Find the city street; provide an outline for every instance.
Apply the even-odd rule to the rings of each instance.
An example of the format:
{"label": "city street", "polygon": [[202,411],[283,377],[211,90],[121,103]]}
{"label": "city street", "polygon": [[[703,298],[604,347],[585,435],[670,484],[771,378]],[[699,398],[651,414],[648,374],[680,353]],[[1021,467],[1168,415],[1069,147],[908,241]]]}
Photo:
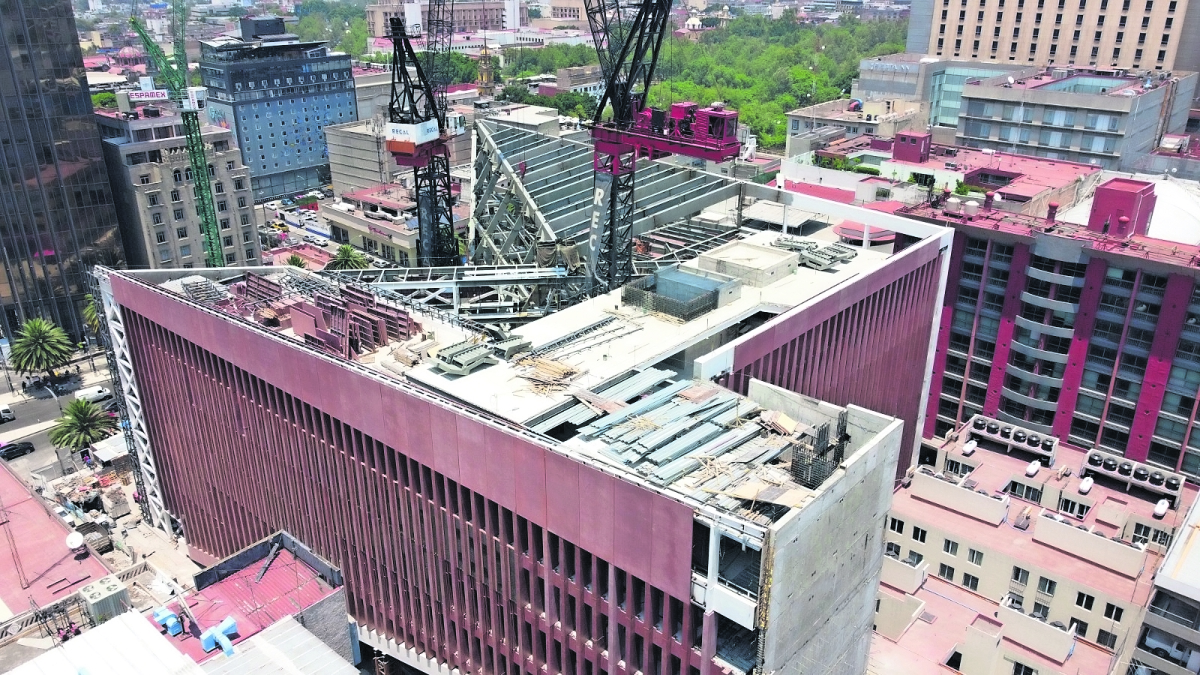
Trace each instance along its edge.
{"label": "city street", "polygon": [[[32,395],[26,396],[21,393],[18,380],[16,393],[0,397],[8,402],[16,416],[15,420],[0,424],[0,439],[5,443],[25,440],[34,444],[36,452],[8,461],[9,466],[27,483],[31,483],[30,476],[33,470],[58,462],[69,468],[73,460],[69,451],[56,449],[49,439],[50,425],[60,417],[59,402],[65,407],[74,397],[73,391],[62,394],[58,402],[44,390],[30,390]],[[111,386],[106,369],[101,368],[102,361],[97,362],[96,372],[92,373],[88,363],[84,360],[81,364],[82,386]]]}

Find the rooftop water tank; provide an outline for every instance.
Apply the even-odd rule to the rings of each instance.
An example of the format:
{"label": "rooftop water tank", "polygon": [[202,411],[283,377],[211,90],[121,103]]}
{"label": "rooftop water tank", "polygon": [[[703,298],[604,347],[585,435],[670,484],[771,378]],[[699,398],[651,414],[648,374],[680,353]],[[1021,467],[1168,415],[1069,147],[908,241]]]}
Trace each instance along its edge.
{"label": "rooftop water tank", "polygon": [[1027,477],[1031,477],[1037,474],[1041,467],[1040,461],[1034,461],[1030,462],[1026,469],[1025,474]]}
{"label": "rooftop water tank", "polygon": [[1080,483],[1078,487],[1078,492],[1081,494],[1086,494],[1090,491],[1094,484],[1094,479],[1090,476],[1083,479]]}

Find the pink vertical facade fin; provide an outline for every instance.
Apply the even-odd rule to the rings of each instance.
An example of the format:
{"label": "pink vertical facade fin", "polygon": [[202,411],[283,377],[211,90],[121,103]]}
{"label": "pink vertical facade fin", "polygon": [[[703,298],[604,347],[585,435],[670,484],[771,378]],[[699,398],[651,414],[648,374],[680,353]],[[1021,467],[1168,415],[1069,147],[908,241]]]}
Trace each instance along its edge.
{"label": "pink vertical facade fin", "polygon": [[1064,370],[1063,383],[1052,428],[1054,435],[1065,440],[1069,435],[1074,412],[1077,404],[1084,365],[1096,319],[1096,314],[1108,267],[1106,260],[1096,258],[1089,261],[1086,270],[1079,305],[1080,309],[1075,317],[1072,342],[1068,352],[1068,359]]}
{"label": "pink vertical facade fin", "polygon": [[1133,423],[1130,428],[1130,449],[1125,455],[1131,459],[1143,462],[1148,455],[1151,440],[1161,408],[1172,363],[1179,341],[1193,287],[1192,278],[1172,273],[1168,279],[1145,371],[1141,392],[1138,399]]}
{"label": "pink vertical facade fin", "polygon": [[[1015,328],[1015,317],[1019,314],[1021,306],[1021,294],[1025,291],[1027,275],[1026,270],[1030,262],[1031,251],[1026,243],[1018,243],[1013,245],[1013,253],[1010,264],[1009,274],[1001,316],[983,410],[984,415],[994,416],[999,409],[1003,384]],[[986,290],[987,278],[981,283]]]}

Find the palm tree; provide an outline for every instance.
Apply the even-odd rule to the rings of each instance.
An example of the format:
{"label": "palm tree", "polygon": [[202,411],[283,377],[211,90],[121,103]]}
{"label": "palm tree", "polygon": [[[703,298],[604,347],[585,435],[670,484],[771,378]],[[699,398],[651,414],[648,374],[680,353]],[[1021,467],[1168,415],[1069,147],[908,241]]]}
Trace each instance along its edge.
{"label": "palm tree", "polygon": [[10,351],[11,364],[18,372],[25,374],[45,372],[53,377],[53,370],[68,363],[75,348],[64,330],[48,320],[35,318],[25,322],[18,331]]}
{"label": "palm tree", "polygon": [[95,404],[86,400],[74,399],[65,409],[62,416],[50,430],[49,438],[56,446],[78,451],[111,435],[116,430],[117,420]]}
{"label": "palm tree", "polygon": [[337,250],[335,257],[326,264],[325,269],[335,270],[354,269],[364,269],[369,267],[369,262],[366,256],[349,245],[343,244]]}
{"label": "palm tree", "polygon": [[99,307],[95,299],[90,293],[85,296],[85,303],[82,310],[83,320],[93,335],[98,335],[100,328]]}
{"label": "palm tree", "polygon": [[285,261],[286,265],[304,269],[307,265],[304,259],[297,254],[291,254]]}

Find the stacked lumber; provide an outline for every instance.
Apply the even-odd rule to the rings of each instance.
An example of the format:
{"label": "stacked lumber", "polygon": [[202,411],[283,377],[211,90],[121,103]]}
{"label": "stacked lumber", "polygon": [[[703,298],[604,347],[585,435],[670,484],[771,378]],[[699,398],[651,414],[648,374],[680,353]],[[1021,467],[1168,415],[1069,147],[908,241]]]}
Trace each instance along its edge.
{"label": "stacked lumber", "polygon": [[799,423],[782,412],[769,410],[761,413],[759,417],[760,424],[769,430],[785,436],[792,436],[796,431]]}
{"label": "stacked lumber", "polygon": [[517,376],[532,382],[531,388],[537,393],[545,395],[566,389],[572,380],[580,375],[581,371],[575,367],[555,360],[543,358],[522,359],[518,364],[522,369]]}

